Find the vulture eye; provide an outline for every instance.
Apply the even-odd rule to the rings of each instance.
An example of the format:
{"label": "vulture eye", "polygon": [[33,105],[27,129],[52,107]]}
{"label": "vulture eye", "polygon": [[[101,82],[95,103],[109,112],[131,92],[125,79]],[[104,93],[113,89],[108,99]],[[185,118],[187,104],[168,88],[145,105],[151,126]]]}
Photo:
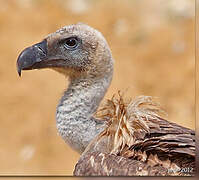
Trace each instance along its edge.
{"label": "vulture eye", "polygon": [[64,46],[69,49],[73,49],[73,48],[77,47],[78,43],[78,39],[75,37],[71,37],[64,40]]}

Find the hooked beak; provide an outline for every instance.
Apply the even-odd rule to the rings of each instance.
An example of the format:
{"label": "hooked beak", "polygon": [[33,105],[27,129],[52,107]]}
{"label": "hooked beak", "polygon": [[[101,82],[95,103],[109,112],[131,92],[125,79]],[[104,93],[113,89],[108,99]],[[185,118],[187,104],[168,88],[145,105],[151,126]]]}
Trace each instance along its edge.
{"label": "hooked beak", "polygon": [[43,40],[42,42],[35,44],[34,45],[27,48],[22,51],[19,56],[17,60],[17,70],[20,77],[21,75],[21,71],[24,70],[28,70],[41,68],[45,65],[41,62],[47,58],[47,40]]}

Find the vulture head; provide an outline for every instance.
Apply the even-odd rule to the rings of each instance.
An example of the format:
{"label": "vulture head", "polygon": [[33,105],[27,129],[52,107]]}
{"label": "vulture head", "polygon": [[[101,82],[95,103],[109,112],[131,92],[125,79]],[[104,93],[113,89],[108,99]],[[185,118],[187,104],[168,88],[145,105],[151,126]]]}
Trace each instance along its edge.
{"label": "vulture head", "polygon": [[21,75],[21,70],[30,70],[35,69],[50,68],[62,73],[72,79],[75,78],[83,78],[85,77],[98,78],[105,75],[111,76],[113,69],[113,63],[110,50],[105,39],[100,32],[82,23],[79,23],[74,25],[66,26],[53,33],[49,35],[44,39],[42,41],[27,48],[22,51],[18,58],[17,63],[18,74]]}

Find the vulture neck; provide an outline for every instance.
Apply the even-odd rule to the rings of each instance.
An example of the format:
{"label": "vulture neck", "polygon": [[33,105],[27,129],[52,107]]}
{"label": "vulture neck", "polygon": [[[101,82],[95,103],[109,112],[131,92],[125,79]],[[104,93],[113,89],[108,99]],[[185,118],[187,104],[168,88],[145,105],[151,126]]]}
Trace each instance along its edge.
{"label": "vulture neck", "polygon": [[57,126],[59,133],[62,137],[72,148],[80,153],[82,153],[91,140],[103,130],[104,130],[104,122],[97,121],[93,116],[96,111],[108,88],[110,84],[112,78],[112,74],[108,76],[98,79],[91,78],[89,79],[82,78],[71,80],[67,90],[64,93],[57,108],[57,112],[56,116]]}

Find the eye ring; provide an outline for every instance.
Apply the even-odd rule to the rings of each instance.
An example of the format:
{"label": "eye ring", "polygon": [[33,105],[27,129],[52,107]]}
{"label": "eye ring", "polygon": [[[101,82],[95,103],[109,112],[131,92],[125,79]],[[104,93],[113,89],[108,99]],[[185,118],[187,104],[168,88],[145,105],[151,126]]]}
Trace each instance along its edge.
{"label": "eye ring", "polygon": [[68,49],[73,49],[77,47],[78,43],[78,39],[75,37],[69,37],[71,38],[67,38],[64,42],[64,46]]}

